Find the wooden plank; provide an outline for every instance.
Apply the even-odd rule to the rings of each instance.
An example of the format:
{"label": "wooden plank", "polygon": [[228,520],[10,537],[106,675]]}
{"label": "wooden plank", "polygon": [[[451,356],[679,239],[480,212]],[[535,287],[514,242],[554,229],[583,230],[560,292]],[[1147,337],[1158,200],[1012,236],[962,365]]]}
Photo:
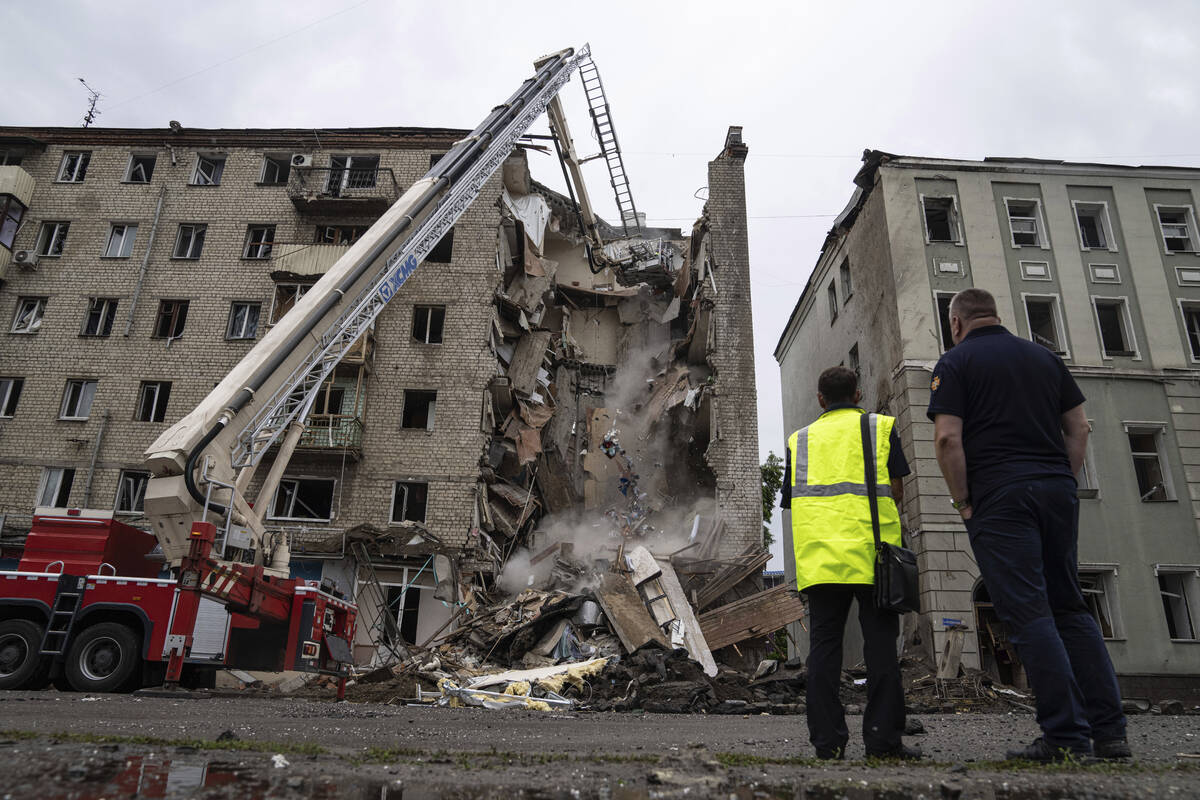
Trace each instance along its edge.
{"label": "wooden plank", "polygon": [[957,678],[960,669],[961,659],[965,638],[965,628],[961,626],[954,626],[948,630],[948,634],[937,676],[940,679],[950,679]]}
{"label": "wooden plank", "polygon": [[[717,669],[704,635],[673,568],[668,562],[655,561],[661,573],[658,580],[679,624],[682,628],[684,645],[693,659],[700,663],[707,675],[712,676],[716,675]],[[653,557],[646,548],[639,546],[629,552],[630,562],[644,564],[647,556],[653,561]]]}
{"label": "wooden plank", "polygon": [[632,652],[652,641],[670,647],[662,633],[654,623],[637,590],[626,576],[614,573],[607,573],[595,593],[598,602],[603,610],[610,625],[627,652]]}
{"label": "wooden plank", "polygon": [[548,331],[533,331],[521,338],[517,343],[512,360],[507,373],[513,389],[528,396],[535,390],[538,370],[542,368],[547,348],[552,334]]}
{"label": "wooden plank", "polygon": [[795,588],[785,584],[760,592],[700,615],[699,622],[710,648],[715,649],[733,644],[755,636],[764,636],[802,618],[806,613],[806,607]]}
{"label": "wooden plank", "polygon": [[721,596],[753,574],[760,573],[770,558],[770,553],[756,545],[751,545],[738,560],[743,563],[730,565],[719,570],[713,578],[697,591],[696,606],[698,610],[703,611],[717,601]]}

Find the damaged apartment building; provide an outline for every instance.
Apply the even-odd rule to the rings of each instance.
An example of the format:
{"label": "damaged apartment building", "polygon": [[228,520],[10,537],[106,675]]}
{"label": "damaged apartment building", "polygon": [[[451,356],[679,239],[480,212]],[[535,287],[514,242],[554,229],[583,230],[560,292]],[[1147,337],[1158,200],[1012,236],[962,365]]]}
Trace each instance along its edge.
{"label": "damaged apartment building", "polygon": [[[926,416],[933,365],[952,343],[948,323],[949,299],[960,289],[979,286],[995,295],[1003,323],[1012,333],[1042,344],[1062,357],[1084,393],[1092,432],[1080,481],[1079,579],[1128,697],[1195,696],[1200,668],[1200,367],[1200,236],[1196,215],[1200,170],[1005,158],[970,161],[891,155],[867,150],[853,197],[826,237],[820,257],[775,349],[784,387],[813,387],[822,368],[843,363],[859,372],[865,407],[893,414],[914,473],[905,480],[903,518],[921,569],[922,623],[915,632],[929,656],[940,655],[951,630],[965,629],[962,661],[1008,683],[1022,683],[1021,664],[999,623],[935,459],[932,424]],[[784,395],[785,427],[794,431],[819,415],[813,391],[794,391]]]}
{"label": "damaged apartment building", "polygon": [[[473,590],[508,580],[524,587],[538,571],[527,554],[559,541],[612,558],[624,536],[648,531],[719,531],[714,552],[734,556],[762,546],[743,166],[748,150],[735,127],[708,168],[708,204],[692,230],[642,228],[634,239],[662,249],[660,262],[620,281],[609,269],[593,270],[573,201],[531,179],[528,161],[550,155],[519,146],[322,388],[266,517],[269,526],[290,536],[293,575],[332,580],[361,605],[356,661],[370,662],[379,642],[420,644],[445,627]],[[15,557],[37,506],[111,508],[122,520],[138,525],[147,478],[141,455],[164,429],[188,412],[347,249],[465,131],[429,128],[200,130],[174,124],[164,129],[0,128],[0,190],[10,251],[0,253],[0,314],[6,322],[0,354],[0,506],[5,564]]]}

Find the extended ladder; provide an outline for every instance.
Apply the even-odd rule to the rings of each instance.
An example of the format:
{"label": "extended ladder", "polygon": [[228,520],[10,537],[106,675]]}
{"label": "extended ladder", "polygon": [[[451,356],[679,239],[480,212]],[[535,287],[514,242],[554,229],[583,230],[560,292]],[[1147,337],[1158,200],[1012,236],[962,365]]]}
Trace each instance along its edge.
{"label": "extended ladder", "polygon": [[589,54],[579,58],[579,71],[601,153],[606,163],[626,238],[637,235],[641,229],[612,120],[610,108],[606,98],[598,70]]}

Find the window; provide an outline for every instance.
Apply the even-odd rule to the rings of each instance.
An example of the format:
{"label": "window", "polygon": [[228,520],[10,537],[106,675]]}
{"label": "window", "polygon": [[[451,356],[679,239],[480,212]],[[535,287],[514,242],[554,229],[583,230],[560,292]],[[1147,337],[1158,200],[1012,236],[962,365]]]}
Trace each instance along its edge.
{"label": "window", "polygon": [[66,382],[60,410],[59,418],[66,420],[85,420],[89,417],[97,386],[97,380],[73,379]]}
{"label": "window", "polygon": [[434,430],[434,417],[437,391],[413,390],[405,390],[402,420],[402,427],[406,428],[430,430]]}
{"label": "window", "polygon": [[198,155],[195,169],[191,181],[191,185],[219,185],[225,164],[225,157],[217,155]]}
{"label": "window", "polygon": [[[1093,441],[1093,437],[1089,436],[1086,446],[1084,461],[1077,475],[1077,497],[1084,499],[1096,499],[1099,495],[1098,475],[1095,463]],[[1089,419],[1089,431],[1093,431],[1093,424]]]}
{"label": "window", "polygon": [[394,490],[390,520],[394,523],[410,522],[425,522],[427,506],[428,483],[404,482],[397,481],[394,486]]}
{"label": "window", "polygon": [[140,514],[144,512],[144,497],[150,475],[146,472],[124,470],[120,472],[114,510],[119,514]]}
{"label": "window", "polygon": [[1182,303],[1181,308],[1185,330],[1192,360],[1200,361],[1200,304],[1192,303]]}
{"label": "window", "polygon": [[66,151],[63,157],[57,179],[60,182],[84,182],[88,165],[90,161],[90,151]]}
{"label": "window", "polygon": [[1121,356],[1136,357],[1136,353],[1128,311],[1124,298],[1098,298],[1092,298],[1096,312],[1103,353],[1105,357]]}
{"label": "window", "polygon": [[371,188],[376,186],[376,177],[379,165],[379,156],[357,156],[333,155],[330,161],[330,174],[328,186],[328,191],[335,195],[340,195],[343,189],[354,189]]}
{"label": "window", "polygon": [[266,259],[270,258],[274,241],[276,227],[272,225],[252,225],[248,226],[243,256],[248,259]]}
{"label": "window", "polygon": [[428,344],[442,344],[443,336],[445,316],[445,306],[416,306],[413,310],[412,336],[416,341]]}
{"label": "window", "polygon": [[452,227],[433,248],[425,258],[425,262],[436,263],[450,263],[452,258],[454,231]]}
{"label": "window", "polygon": [[368,226],[316,226],[316,243],[341,244],[352,244],[357,241],[366,230]]}
{"label": "window", "polygon": [[1197,570],[1167,570],[1156,567],[1159,588],[1170,639],[1175,640],[1197,640],[1196,619],[1198,602],[1198,589]]}
{"label": "window", "polygon": [[1162,444],[1164,426],[1159,424],[1151,425],[1132,425],[1127,423],[1125,427],[1129,444],[1141,502],[1157,502],[1170,501],[1175,499],[1173,490]]}
{"label": "window", "polygon": [[75,473],[73,468],[46,467],[43,471],[38,491],[36,507],[64,507],[68,506],[70,495]]}
{"label": "window", "polygon": [[181,224],[178,231],[177,238],[172,258],[183,259],[200,259],[205,239],[207,226],[203,224]]}
{"label": "window", "polygon": [[852,370],[861,378],[859,347],[856,341],[849,351],[848,358],[849,368]]}
{"label": "window", "polygon": [[155,326],[153,338],[175,339],[180,337],[184,331],[187,316],[189,301],[185,300],[162,300],[160,304]]}
{"label": "window", "polygon": [[839,307],[837,297],[836,284],[831,282],[827,289],[827,294],[829,309],[831,323],[837,319],[839,312]]}
{"label": "window", "polygon": [[1041,232],[1042,228],[1040,220],[1040,202],[1036,200],[1005,198],[1005,202],[1010,223],[1011,240],[1014,247],[1031,246],[1044,247],[1045,243]]}
{"label": "window", "polygon": [[1074,205],[1081,246],[1083,250],[1098,249],[1116,250],[1108,215],[1106,203],[1082,203],[1076,202]]}
{"label": "window", "polygon": [[948,293],[939,293],[935,295],[938,313],[939,335],[942,351],[946,352],[954,346],[949,315],[950,303],[953,295]]}
{"label": "window", "polygon": [[341,415],[345,398],[345,387],[337,386],[328,381],[323,384],[314,400],[310,415],[323,415],[328,416]]}
{"label": "window", "polygon": [[1116,284],[1120,283],[1119,267],[1115,264],[1089,264],[1089,271],[1091,282],[1096,283],[1103,283]]}
{"label": "window", "polygon": [[1166,252],[1171,253],[1197,251],[1194,215],[1191,206],[1174,207],[1156,206],[1162,238]]}
{"label": "window", "polygon": [[36,246],[36,251],[39,256],[48,257],[56,257],[61,256],[64,249],[69,227],[69,222],[48,222],[42,223]]}
{"label": "window", "polygon": [[150,183],[156,163],[156,155],[152,154],[148,155],[139,155],[135,154],[131,156],[126,175],[125,180],[132,183]]}
{"label": "window", "polygon": [[287,183],[290,175],[290,156],[264,156],[263,166],[260,183],[268,185],[278,185]]}
{"label": "window", "polygon": [[110,258],[126,258],[130,257],[138,229],[137,224],[112,224],[103,256]]}
{"label": "window", "polygon": [[141,382],[139,390],[138,405],[135,415],[135,420],[146,422],[164,422],[171,389],[171,382]]}
{"label": "window", "polygon": [[23,160],[23,153],[11,150],[0,150],[0,166],[8,165],[9,166],[19,166]]}
{"label": "window", "polygon": [[0,378],[0,418],[13,418],[23,387],[23,378],[9,377]]}
{"label": "window", "polygon": [[17,309],[11,332],[23,334],[35,334],[40,329],[42,322],[48,298],[40,297],[22,297],[18,299]]}
{"label": "window", "polygon": [[847,257],[842,262],[839,269],[843,299],[843,303],[848,301],[853,292],[853,286],[849,258]]}
{"label": "window", "polygon": [[1052,280],[1051,270],[1048,262],[1040,261],[1020,261],[1019,263],[1022,279],[1027,280],[1050,281]]}
{"label": "window", "polygon": [[1057,298],[1052,296],[1025,296],[1024,301],[1028,327],[1031,341],[1040,344],[1055,353],[1061,355],[1066,355],[1065,338],[1062,333]]}
{"label": "window", "polygon": [[332,517],[334,483],[333,479],[301,478],[283,478],[272,502],[270,517],[277,519],[285,519],[323,521],[329,521]]}
{"label": "window", "polygon": [[12,250],[12,248],[16,233],[20,227],[27,209],[25,205],[11,195],[0,195],[0,245]]}
{"label": "window", "polygon": [[85,336],[92,336],[105,337],[110,335],[116,312],[118,302],[116,299],[95,297],[90,299],[81,334]]}
{"label": "window", "polygon": [[922,197],[922,208],[924,216],[927,243],[940,242],[960,243],[958,218],[955,197],[945,196],[943,197]]}
{"label": "window", "polygon": [[256,338],[260,309],[260,303],[238,302],[232,302],[227,326],[226,339],[252,339]]}
{"label": "window", "polygon": [[277,323],[307,292],[313,284],[277,284],[270,319],[271,324]]}
{"label": "window", "polygon": [[1081,565],[1078,575],[1080,587],[1086,604],[1105,639],[1123,638],[1124,632],[1120,617],[1116,594],[1115,583],[1115,568],[1091,568]]}

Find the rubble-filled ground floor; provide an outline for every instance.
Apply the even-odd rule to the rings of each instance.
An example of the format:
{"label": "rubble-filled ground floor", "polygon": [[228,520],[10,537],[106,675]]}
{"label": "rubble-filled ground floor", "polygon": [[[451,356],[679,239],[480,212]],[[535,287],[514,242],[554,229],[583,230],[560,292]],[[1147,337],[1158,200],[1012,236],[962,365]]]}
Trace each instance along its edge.
{"label": "rubble-filled ground floor", "polygon": [[138,797],[289,798],[647,798],[651,797],[874,798],[1196,797],[1200,792],[1200,747],[1194,716],[1131,716],[1129,738],[1137,757],[1133,763],[1042,767],[994,761],[998,753],[1037,735],[1031,713],[921,715],[927,734],[910,738],[931,757],[920,764],[862,762],[861,716],[850,716],[849,760],[836,764],[812,762],[803,716],[558,713],[431,708],[244,696],[189,700],[103,695],[11,692],[0,694],[0,755],[6,768],[0,796],[56,798]]}

